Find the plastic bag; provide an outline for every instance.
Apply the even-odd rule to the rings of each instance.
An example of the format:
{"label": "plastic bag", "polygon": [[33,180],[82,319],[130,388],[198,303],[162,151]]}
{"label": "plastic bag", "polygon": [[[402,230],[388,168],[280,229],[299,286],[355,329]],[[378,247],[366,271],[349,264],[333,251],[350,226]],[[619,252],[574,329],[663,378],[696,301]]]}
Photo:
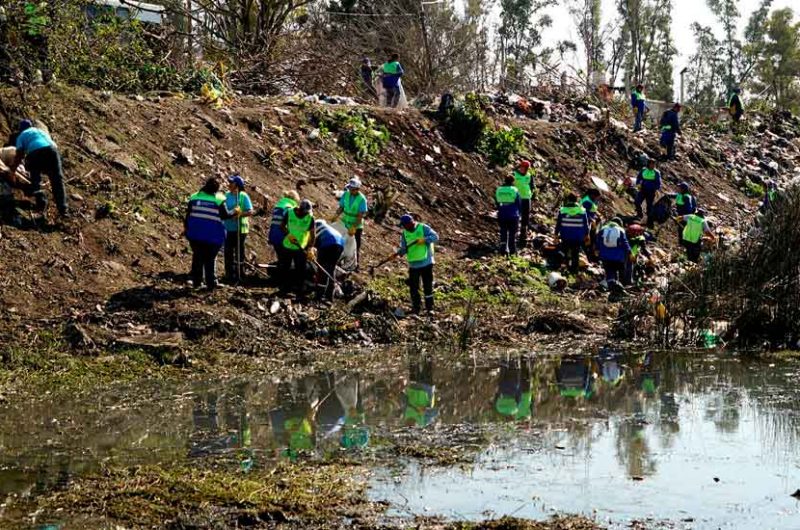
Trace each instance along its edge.
{"label": "plastic bag", "polygon": [[402,84],[402,80],[398,80],[398,86],[400,94],[396,108],[399,110],[404,109],[408,107],[408,103],[404,89]]}
{"label": "plastic bag", "polygon": [[344,249],[339,262],[339,267],[346,271],[350,271],[355,270],[358,265],[357,248],[355,237],[350,235],[344,225],[341,221],[332,224],[333,228],[343,235],[345,240]]}

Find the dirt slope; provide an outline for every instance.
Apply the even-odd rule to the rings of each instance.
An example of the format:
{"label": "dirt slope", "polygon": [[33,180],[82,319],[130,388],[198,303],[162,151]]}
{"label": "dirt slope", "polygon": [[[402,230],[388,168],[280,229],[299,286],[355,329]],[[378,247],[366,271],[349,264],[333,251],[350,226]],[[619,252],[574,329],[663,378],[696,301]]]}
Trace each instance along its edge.
{"label": "dirt slope", "polygon": [[[495,225],[491,217],[493,191],[506,170],[491,170],[480,155],[464,152],[444,140],[436,122],[416,110],[397,112],[369,107],[368,112],[391,132],[391,140],[376,161],[360,163],[338,146],[334,137],[310,139],[312,106],[284,99],[242,98],[229,108],[217,111],[201,103],[174,96],[139,98],[103,94],[70,87],[36,88],[23,103],[13,89],[0,90],[0,111],[6,119],[0,122],[0,134],[7,135],[19,116],[32,116],[46,122],[63,153],[69,198],[78,215],[68,224],[47,229],[2,228],[0,263],[3,288],[0,292],[6,330],[22,329],[32,320],[72,317],[84,322],[98,318],[117,301],[129,312],[148,310],[157,315],[165,303],[179,313],[192,307],[202,314],[212,304],[219,308],[219,300],[189,300],[177,307],[175,289],[148,293],[146,301],[137,296],[155,286],[178,285],[189,264],[188,246],[181,235],[185,199],[209,176],[241,172],[249,182],[256,207],[266,208],[267,216],[256,219],[248,246],[253,262],[272,261],[266,240],[269,210],[281,189],[294,188],[317,204],[316,214],[327,216],[335,211],[335,194],[354,173],[363,177],[368,197],[393,188],[398,193],[386,221],[367,227],[365,260],[373,264],[395,246],[399,232],[393,220],[409,210],[437,229],[442,237],[440,262],[458,264],[461,257],[483,255],[495,242]],[[625,175],[631,153],[640,148],[657,153],[657,135],[651,131],[636,139],[630,133],[594,123],[556,123],[498,117],[498,123],[513,123],[526,129],[528,150],[541,165],[538,179],[539,195],[535,210],[541,231],[548,232],[558,199],[568,188],[579,192],[589,184],[582,175],[585,164],[612,184]],[[736,210],[753,209],[756,202],[745,197],[731,177],[722,160],[709,163],[707,152],[701,157],[683,151],[681,162],[665,167],[667,191],[673,191],[678,181],[686,180],[694,185],[702,203],[713,207],[721,223],[729,222]],[[600,210],[606,215],[634,212],[630,200],[620,193],[605,196]],[[664,239],[666,248],[673,247],[672,237]]]}

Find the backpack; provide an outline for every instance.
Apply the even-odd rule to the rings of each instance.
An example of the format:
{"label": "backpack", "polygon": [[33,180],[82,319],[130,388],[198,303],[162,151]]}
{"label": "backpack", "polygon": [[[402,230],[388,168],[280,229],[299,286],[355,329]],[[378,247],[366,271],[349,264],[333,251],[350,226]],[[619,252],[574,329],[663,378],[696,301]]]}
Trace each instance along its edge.
{"label": "backpack", "polygon": [[670,196],[664,194],[653,206],[653,219],[656,223],[663,224],[669,219],[672,209],[672,200]]}

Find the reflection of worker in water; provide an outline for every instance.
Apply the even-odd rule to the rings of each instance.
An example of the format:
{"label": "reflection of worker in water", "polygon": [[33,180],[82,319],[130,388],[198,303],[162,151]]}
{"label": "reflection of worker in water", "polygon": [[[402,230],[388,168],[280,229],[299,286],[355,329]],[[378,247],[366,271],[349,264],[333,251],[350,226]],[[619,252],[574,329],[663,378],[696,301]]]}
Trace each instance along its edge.
{"label": "reflection of worker in water", "polygon": [[319,402],[317,381],[312,376],[304,379],[281,383],[279,387],[279,408],[270,411],[270,420],[275,438],[279,445],[284,448],[279,455],[295,461],[301,453],[312,451],[316,445],[315,418]]}
{"label": "reflection of worker in water", "polygon": [[613,387],[619,386],[624,378],[624,372],[619,361],[620,357],[619,353],[613,351],[606,346],[604,346],[599,353],[596,360],[598,367],[600,376],[603,381]]}
{"label": "reflection of worker in water", "polygon": [[560,360],[556,375],[556,379],[561,397],[578,398],[588,398],[592,396],[593,392],[594,375],[591,368],[591,359],[579,357],[565,357]]}
{"label": "reflection of worker in water", "polygon": [[369,431],[365,423],[365,416],[361,401],[359,378],[357,374],[352,374],[336,377],[332,374],[326,374],[322,380],[322,392],[324,396],[318,408],[317,417],[317,430],[321,439],[326,439],[338,435],[338,442],[341,447],[347,449],[364,447],[368,445],[369,437]]}
{"label": "reflection of worker in water", "polygon": [[197,457],[227,453],[232,449],[236,450],[242,469],[249,470],[253,463],[251,445],[252,441],[249,417],[246,408],[246,388],[244,384],[234,385],[231,391],[221,395],[224,405],[222,413],[222,427],[220,423],[218,405],[220,398],[215,391],[208,391],[205,395],[197,394],[194,402],[193,415],[194,431],[190,448],[189,457]]}
{"label": "reflection of worker in water", "polygon": [[530,418],[532,411],[532,384],[530,360],[521,358],[517,360],[507,361],[501,365],[497,391],[494,404],[496,411],[503,417],[514,420],[519,420]]}
{"label": "reflection of worker in water", "polygon": [[660,371],[656,369],[654,362],[654,354],[649,351],[643,358],[639,367],[638,386],[645,394],[654,395],[660,383]]}
{"label": "reflection of worker in water", "polygon": [[433,383],[433,366],[431,357],[425,356],[424,358],[411,360],[409,370],[409,382],[404,391],[405,404],[404,419],[407,425],[415,425],[423,427],[432,423],[438,413],[435,407],[435,387]]}

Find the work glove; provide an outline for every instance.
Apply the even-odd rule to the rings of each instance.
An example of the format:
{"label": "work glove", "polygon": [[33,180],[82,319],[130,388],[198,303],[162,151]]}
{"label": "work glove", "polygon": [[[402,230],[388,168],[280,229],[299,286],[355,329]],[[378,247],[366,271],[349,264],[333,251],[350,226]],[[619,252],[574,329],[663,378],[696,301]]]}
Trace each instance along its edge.
{"label": "work glove", "polygon": [[307,249],[306,254],[307,259],[313,261],[317,260],[316,259],[317,253],[316,248],[311,248]]}
{"label": "work glove", "polygon": [[426,244],[426,242],[425,238],[420,238],[414,241],[418,245],[422,245]]}
{"label": "work glove", "polygon": [[233,216],[237,218],[240,217],[241,213],[241,208],[238,206],[237,206],[233,209],[232,214]]}
{"label": "work glove", "polygon": [[292,243],[296,245],[299,245],[299,243],[296,237],[292,235],[288,235],[288,240]]}
{"label": "work glove", "polygon": [[356,233],[357,229],[355,225],[353,225],[348,229],[348,233],[350,236],[354,236]]}

